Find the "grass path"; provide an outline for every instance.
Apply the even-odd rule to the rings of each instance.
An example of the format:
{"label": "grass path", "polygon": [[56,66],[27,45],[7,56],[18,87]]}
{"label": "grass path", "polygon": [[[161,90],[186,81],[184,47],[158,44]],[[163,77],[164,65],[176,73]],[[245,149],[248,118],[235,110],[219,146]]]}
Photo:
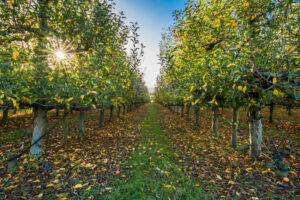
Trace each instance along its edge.
{"label": "grass path", "polygon": [[166,136],[162,132],[158,123],[154,104],[151,104],[139,134],[138,144],[135,151],[132,154],[131,158],[125,165],[126,170],[125,174],[122,174],[113,180],[112,191],[111,193],[107,195],[107,199],[144,199],[142,200],[151,199],[208,199],[209,195],[204,193],[198,181],[187,176],[172,162],[173,152]]}

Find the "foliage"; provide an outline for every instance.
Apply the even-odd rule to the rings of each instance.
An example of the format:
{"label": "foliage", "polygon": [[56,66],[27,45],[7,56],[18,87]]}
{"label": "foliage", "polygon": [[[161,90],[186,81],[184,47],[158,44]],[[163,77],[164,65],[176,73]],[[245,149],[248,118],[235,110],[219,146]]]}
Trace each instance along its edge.
{"label": "foliage", "polygon": [[[89,0],[83,3],[79,1],[62,0],[56,1],[52,0],[24,1],[2,1],[0,5],[1,20],[0,44],[1,48],[0,63],[0,75],[1,79],[0,88],[0,105],[19,108],[19,104],[68,107],[95,106],[105,103],[117,104],[147,101],[148,96],[146,87],[138,70],[133,70],[133,66],[141,63],[135,63],[127,56],[125,46],[130,36],[129,28],[124,22],[124,16],[113,13],[113,2]],[[134,83],[139,87],[130,87]]]}

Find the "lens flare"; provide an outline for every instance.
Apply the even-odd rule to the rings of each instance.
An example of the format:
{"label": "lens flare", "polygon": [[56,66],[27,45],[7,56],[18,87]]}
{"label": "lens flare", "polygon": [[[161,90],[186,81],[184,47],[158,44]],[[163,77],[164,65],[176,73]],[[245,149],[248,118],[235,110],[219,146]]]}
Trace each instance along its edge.
{"label": "lens flare", "polygon": [[66,54],[62,51],[59,51],[55,52],[55,54],[58,60],[62,60],[66,58]]}

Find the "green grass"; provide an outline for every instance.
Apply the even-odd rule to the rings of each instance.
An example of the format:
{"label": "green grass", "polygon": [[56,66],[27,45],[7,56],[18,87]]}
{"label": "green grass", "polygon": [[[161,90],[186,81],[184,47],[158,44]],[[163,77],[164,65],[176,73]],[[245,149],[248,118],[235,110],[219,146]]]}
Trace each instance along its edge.
{"label": "green grass", "polygon": [[154,104],[151,104],[139,134],[138,146],[131,156],[133,158],[126,162],[125,167],[129,169],[125,174],[127,178],[115,177],[112,178],[113,185],[111,187],[113,188],[111,193],[106,194],[105,199],[141,199],[145,200],[150,199],[210,199],[213,197],[203,192],[200,182],[186,175],[172,162],[173,152],[166,136],[162,132],[156,117],[156,113]]}

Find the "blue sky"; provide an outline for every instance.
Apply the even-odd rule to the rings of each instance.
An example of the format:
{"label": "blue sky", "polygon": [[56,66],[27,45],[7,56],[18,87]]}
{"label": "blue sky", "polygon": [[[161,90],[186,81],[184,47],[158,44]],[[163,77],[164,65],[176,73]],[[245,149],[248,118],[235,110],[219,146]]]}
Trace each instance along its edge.
{"label": "blue sky", "polygon": [[116,11],[123,11],[127,19],[127,24],[132,21],[137,21],[141,29],[139,31],[140,37],[140,41],[146,45],[144,60],[142,66],[143,68],[146,67],[144,79],[146,83],[149,88],[153,88],[155,84],[157,75],[159,74],[160,67],[158,63],[159,46],[159,42],[161,38],[161,33],[171,25],[173,24],[173,18],[172,14],[174,10],[183,9],[184,7],[185,0],[116,0]]}

